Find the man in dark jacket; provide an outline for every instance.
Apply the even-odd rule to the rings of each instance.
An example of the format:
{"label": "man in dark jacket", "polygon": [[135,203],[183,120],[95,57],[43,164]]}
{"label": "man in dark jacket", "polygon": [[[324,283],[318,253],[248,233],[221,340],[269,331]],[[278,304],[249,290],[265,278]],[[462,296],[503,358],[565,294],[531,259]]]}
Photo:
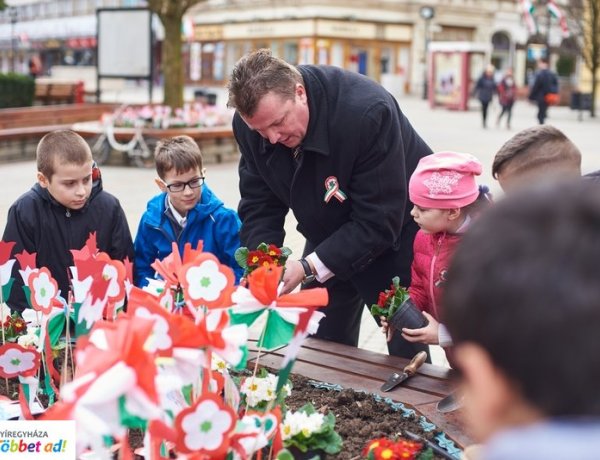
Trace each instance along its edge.
{"label": "man in dark jacket", "polygon": [[[61,296],[66,300],[70,288],[68,268],[73,265],[72,249],[81,249],[92,232],[96,233],[97,247],[114,259],[123,260],[126,256],[133,262],[133,242],[124,212],[116,198],[103,190],[99,170],[93,166],[92,154],[88,145],[78,134],[68,130],[59,130],[47,134],[39,143],[37,149],[38,182],[12,205],[9,211],[2,241],[16,243],[13,249],[13,255],[25,251],[37,254],[36,262],[38,268],[47,267],[58,284]],[[14,263],[13,272],[14,282],[8,304],[12,310],[21,311],[28,307],[23,290],[23,281],[18,271],[18,263]]]}
{"label": "man in dark jacket", "polygon": [[[306,239],[303,259],[287,261],[284,277],[284,292],[290,292],[301,283],[307,284],[316,279],[328,289],[330,301],[317,333],[317,337],[357,346],[362,308],[376,302],[380,292],[388,288],[394,276],[400,276],[401,284],[409,286],[413,241],[417,228],[411,217],[407,189],[408,180],[419,159],[432,152],[401,112],[395,99],[378,84],[363,76],[334,67],[305,65],[296,68],[275,57],[267,50],[260,50],[243,57],[234,68],[229,85],[229,106],[236,108],[233,129],[242,154],[239,167],[241,200],[238,211],[242,221],[241,240],[243,245],[254,248],[261,242],[283,245],[285,216],[291,208],[298,223],[297,229]],[[404,356],[412,356],[416,350],[411,344],[395,342],[389,352]]]}
{"label": "man in dark jacket", "polygon": [[556,74],[548,68],[548,62],[547,58],[541,58],[538,62],[538,70],[535,76],[528,98],[532,101],[536,102],[538,106],[538,112],[537,117],[540,124],[544,124],[547,114],[548,107],[549,105],[546,96],[551,93],[556,94],[558,93],[558,80]]}

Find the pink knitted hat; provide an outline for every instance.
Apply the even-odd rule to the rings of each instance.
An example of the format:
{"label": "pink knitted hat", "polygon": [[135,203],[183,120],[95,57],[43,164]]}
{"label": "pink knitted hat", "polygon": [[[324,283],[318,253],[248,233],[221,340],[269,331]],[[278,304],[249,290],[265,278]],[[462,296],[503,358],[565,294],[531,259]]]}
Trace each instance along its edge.
{"label": "pink knitted hat", "polygon": [[475,201],[480,193],[474,176],[482,174],[482,165],[473,155],[454,152],[439,152],[428,156],[421,158],[409,182],[409,195],[411,202],[420,207],[426,208],[449,209],[465,207]]}

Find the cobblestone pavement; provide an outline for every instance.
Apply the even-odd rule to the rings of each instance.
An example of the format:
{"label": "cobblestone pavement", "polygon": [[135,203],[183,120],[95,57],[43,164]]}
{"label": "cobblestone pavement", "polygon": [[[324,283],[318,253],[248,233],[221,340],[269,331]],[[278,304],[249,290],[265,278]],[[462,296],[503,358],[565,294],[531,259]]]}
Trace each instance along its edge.
{"label": "cobblestone pavement", "polygon": [[[525,101],[518,101],[514,108],[512,130],[494,126],[499,109],[497,105],[490,108],[489,129],[482,129],[477,102],[471,101],[472,110],[466,112],[450,111],[442,108],[430,109],[425,102],[414,97],[405,97],[400,100],[400,105],[417,130],[435,151],[451,150],[471,153],[478,157],[484,165],[484,172],[480,182],[488,185],[498,199],[501,195],[497,184],[492,180],[490,172],[493,157],[498,148],[515,133],[536,123],[536,108]],[[119,198],[128,218],[134,235],[148,199],[159,191],[153,181],[155,174],[153,170],[114,166],[104,166],[102,170],[105,188]],[[578,145],[583,155],[583,173],[600,169],[600,148],[597,141],[600,128],[600,120],[584,115],[583,121],[578,121],[577,113],[563,107],[551,107],[548,122],[562,130]],[[0,228],[4,228],[8,209],[12,202],[32,185],[35,179],[35,162],[0,164]],[[236,162],[207,165],[207,183],[228,207],[236,208],[239,196]],[[386,350],[383,336],[365,310],[360,341],[360,347],[382,352]],[[296,230],[293,216],[288,216],[286,227],[287,235],[285,244],[297,254],[301,253],[303,240]],[[443,352],[436,348],[432,354],[435,363],[444,364]],[[222,92],[219,97],[221,102]]]}

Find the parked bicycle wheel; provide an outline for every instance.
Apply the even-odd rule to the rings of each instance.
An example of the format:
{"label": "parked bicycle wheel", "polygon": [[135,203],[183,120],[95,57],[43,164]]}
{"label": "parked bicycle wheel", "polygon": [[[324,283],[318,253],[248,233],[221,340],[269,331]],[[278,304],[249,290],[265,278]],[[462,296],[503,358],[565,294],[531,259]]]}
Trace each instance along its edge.
{"label": "parked bicycle wheel", "polygon": [[106,163],[110,157],[112,152],[112,148],[108,140],[104,134],[101,134],[94,137],[88,141],[94,160],[98,165],[102,165]]}
{"label": "parked bicycle wheel", "polygon": [[154,150],[158,139],[148,138],[144,138],[139,142],[138,142],[132,150],[128,151],[128,155],[130,163],[138,167],[143,168],[150,168],[154,167]]}

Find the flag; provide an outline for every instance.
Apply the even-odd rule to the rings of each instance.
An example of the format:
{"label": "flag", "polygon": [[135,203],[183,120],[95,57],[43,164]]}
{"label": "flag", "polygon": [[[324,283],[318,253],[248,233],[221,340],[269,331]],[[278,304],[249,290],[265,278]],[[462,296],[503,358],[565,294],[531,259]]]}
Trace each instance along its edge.
{"label": "flag", "polygon": [[294,331],[294,335],[290,341],[285,354],[278,374],[278,378],[276,388],[276,393],[279,393],[287,381],[289,375],[294,364],[303,342],[309,334],[308,328],[311,317],[316,309],[314,308],[308,308],[307,310],[300,314],[298,322]]}
{"label": "flag", "polygon": [[532,0],[520,0],[521,7],[523,12],[523,16],[528,29],[531,34],[534,34],[538,32],[537,24],[533,15],[535,9],[531,1]]}
{"label": "flag", "polygon": [[548,10],[553,17],[558,20],[560,25],[563,38],[569,37],[569,32],[565,16],[555,2],[555,0],[548,0],[547,5]]}

